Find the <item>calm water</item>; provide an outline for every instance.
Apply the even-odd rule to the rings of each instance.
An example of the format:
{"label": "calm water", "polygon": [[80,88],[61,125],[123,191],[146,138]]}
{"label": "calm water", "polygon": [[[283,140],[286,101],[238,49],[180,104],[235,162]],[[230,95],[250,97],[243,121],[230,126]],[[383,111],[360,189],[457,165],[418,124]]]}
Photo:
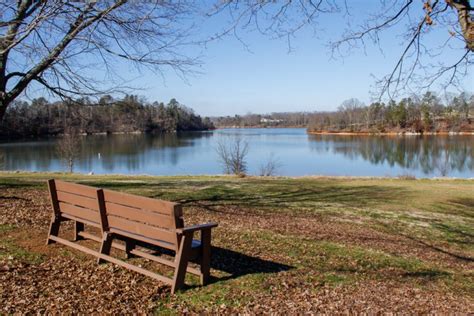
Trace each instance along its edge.
{"label": "calm water", "polygon": [[[211,132],[193,133],[181,133],[177,135],[112,135],[108,136],[102,135],[82,137],[81,152],[75,167],[76,172],[101,174],[107,173],[167,175],[188,174],[222,174],[222,169],[215,150],[218,141],[224,139],[232,139],[237,136],[245,139],[249,144],[248,165],[250,174],[257,174],[260,167],[272,155],[280,164],[278,175],[298,176],[307,175],[395,176],[412,175],[419,177],[435,177],[444,176],[470,178],[474,176],[474,136],[413,136],[403,137],[307,135],[304,129],[225,129]],[[57,171],[66,170],[56,152],[56,138],[36,141],[4,143],[0,144],[0,166],[6,170]]]}

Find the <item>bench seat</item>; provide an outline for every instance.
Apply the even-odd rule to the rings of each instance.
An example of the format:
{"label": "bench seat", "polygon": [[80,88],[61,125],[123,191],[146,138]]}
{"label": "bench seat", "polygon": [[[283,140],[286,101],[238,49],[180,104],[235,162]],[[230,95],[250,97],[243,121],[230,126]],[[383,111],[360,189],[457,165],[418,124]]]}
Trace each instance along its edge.
{"label": "bench seat", "polygon": [[[211,229],[217,226],[216,222],[185,227],[181,205],[173,202],[154,199],[51,179],[48,183],[53,213],[47,240],[47,244],[58,242],[75,248],[98,257],[98,263],[109,261],[172,285],[171,292],[174,293],[184,285],[184,279],[186,272],[200,276],[201,284],[207,284],[210,276]],[[138,256],[173,267],[175,271],[172,279],[152,272],[110,256],[110,251],[112,247],[125,251],[127,257]],[[58,237],[60,224],[70,220],[75,221],[74,242],[84,238],[100,242],[100,249],[96,251]],[[156,247],[163,248],[174,253],[174,260],[169,260],[146,251]],[[100,229],[100,237],[85,231],[86,225]],[[199,269],[187,267],[190,260],[199,264]],[[193,239],[194,234],[197,230],[201,232],[200,239]],[[124,244],[113,242],[120,239]],[[138,246],[145,249],[141,250]]]}

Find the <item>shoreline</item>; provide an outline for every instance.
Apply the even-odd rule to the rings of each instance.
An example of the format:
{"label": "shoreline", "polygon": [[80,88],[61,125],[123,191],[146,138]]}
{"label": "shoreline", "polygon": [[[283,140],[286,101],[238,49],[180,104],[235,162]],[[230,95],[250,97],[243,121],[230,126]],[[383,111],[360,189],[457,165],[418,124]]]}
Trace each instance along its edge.
{"label": "shoreline", "polygon": [[[226,127],[217,127],[213,129],[193,130],[185,130],[163,131],[157,132],[135,131],[100,132],[86,133],[79,133],[78,136],[98,136],[121,135],[158,135],[173,134],[191,132],[209,132],[217,130],[232,129],[306,129],[306,133],[309,135],[328,135],[351,136],[474,136],[474,131],[468,131],[454,132],[448,131],[416,133],[418,132],[368,132],[326,131],[308,131],[306,127],[296,126],[283,126],[261,127],[256,126],[254,127],[247,127],[230,126]],[[4,135],[0,135],[0,141],[22,141],[40,139],[40,138],[59,137],[65,135],[60,133],[56,134],[33,135],[21,137],[5,137]]]}
{"label": "shoreline", "polygon": [[307,134],[312,135],[329,135],[352,136],[474,136],[474,132],[433,132],[418,133],[414,132],[377,132],[373,133],[369,132],[341,132],[319,131],[307,131]]}
{"label": "shoreline", "polygon": [[[310,131],[306,130],[306,133],[310,135],[329,135],[352,136],[459,136],[474,136],[474,131],[464,131],[456,132],[450,131],[428,132],[422,133],[418,132],[401,131],[397,132],[355,132],[339,131]],[[244,127],[236,126],[226,126],[224,127],[216,127],[215,130],[232,129],[307,129],[306,127],[296,126],[269,126],[265,127],[261,126],[248,126]]]}
{"label": "shoreline", "polygon": [[474,181],[474,177],[465,178],[461,177],[419,177],[403,175],[393,176],[361,176],[339,175],[315,175],[286,176],[282,175],[278,176],[267,176],[249,175],[242,177],[226,174],[187,174],[164,175],[142,174],[125,174],[117,173],[95,174],[82,173],[78,172],[70,173],[58,171],[36,171],[18,170],[14,171],[10,170],[0,170],[0,178],[13,176],[19,179],[26,177],[40,178],[54,176],[58,176],[66,178],[79,179],[89,179],[112,178],[118,181],[130,180],[135,181],[143,181],[147,179],[179,178],[196,179],[206,178],[209,179],[220,179],[239,180],[243,179],[254,180],[283,180],[288,179],[292,180],[305,179],[324,179],[347,180],[385,180],[389,181],[393,180],[412,181]]}
{"label": "shoreline", "polygon": [[216,127],[215,130],[224,129],[307,129],[307,126],[247,126],[243,127],[239,126],[219,126],[221,127]]}
{"label": "shoreline", "polygon": [[[125,131],[103,132],[91,132],[89,133],[85,132],[81,132],[76,135],[80,136],[99,136],[122,135],[157,135],[176,134],[184,132],[208,132],[216,129],[203,129],[201,130],[183,130],[161,131]],[[47,134],[35,135],[19,136],[9,137],[4,135],[0,135],[0,142],[5,141],[9,142],[14,141],[27,141],[48,138],[57,138],[63,136],[67,134],[61,133],[55,134]]]}

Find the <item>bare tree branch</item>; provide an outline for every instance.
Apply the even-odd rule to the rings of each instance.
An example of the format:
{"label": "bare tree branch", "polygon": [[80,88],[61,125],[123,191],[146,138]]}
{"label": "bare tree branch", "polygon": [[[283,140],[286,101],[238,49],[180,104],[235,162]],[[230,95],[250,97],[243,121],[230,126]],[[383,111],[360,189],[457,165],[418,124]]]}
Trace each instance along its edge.
{"label": "bare tree branch", "polygon": [[[180,25],[181,19],[189,15],[192,7],[192,2],[167,0],[146,2],[122,0],[80,1],[75,2],[61,1],[19,0],[15,6],[10,3],[0,3],[0,8],[4,13],[0,22],[0,120],[11,102],[35,86],[42,86],[58,97],[71,99],[82,96],[109,93],[114,88],[119,91],[125,87],[110,65],[120,58],[136,66],[138,71],[142,65],[157,73],[162,74],[162,68],[169,67],[180,73],[187,73],[199,60],[180,53],[180,47],[189,44],[184,41],[187,35],[186,23]],[[94,73],[101,68],[108,78],[100,82]]]}

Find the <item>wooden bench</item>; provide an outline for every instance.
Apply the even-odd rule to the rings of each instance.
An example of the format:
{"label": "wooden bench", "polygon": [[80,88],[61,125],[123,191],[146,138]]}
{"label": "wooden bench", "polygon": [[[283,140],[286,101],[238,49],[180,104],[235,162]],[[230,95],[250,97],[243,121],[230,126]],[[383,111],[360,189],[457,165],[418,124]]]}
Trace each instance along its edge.
{"label": "wooden bench", "polygon": [[[211,229],[218,225],[213,223],[184,227],[182,208],[180,204],[107,190],[56,180],[49,180],[48,184],[53,213],[47,240],[47,244],[58,242],[98,257],[98,263],[108,261],[171,285],[172,294],[183,286],[186,272],[200,276],[201,285],[207,285],[210,275],[211,237]],[[174,277],[170,278],[147,270],[111,256],[110,252],[112,247],[125,251],[128,259],[132,256],[139,256],[174,268]],[[58,237],[61,222],[74,220],[74,241],[71,241]],[[98,252],[74,242],[80,239],[88,239],[97,241],[101,244]],[[173,261],[151,253],[149,248],[168,249],[175,257]],[[99,236],[86,232],[85,224],[100,229],[101,235]],[[189,260],[194,260],[200,265],[200,269],[188,267]],[[193,239],[194,233],[198,231],[202,232],[200,240]],[[124,243],[118,243],[113,240],[120,240]]]}

